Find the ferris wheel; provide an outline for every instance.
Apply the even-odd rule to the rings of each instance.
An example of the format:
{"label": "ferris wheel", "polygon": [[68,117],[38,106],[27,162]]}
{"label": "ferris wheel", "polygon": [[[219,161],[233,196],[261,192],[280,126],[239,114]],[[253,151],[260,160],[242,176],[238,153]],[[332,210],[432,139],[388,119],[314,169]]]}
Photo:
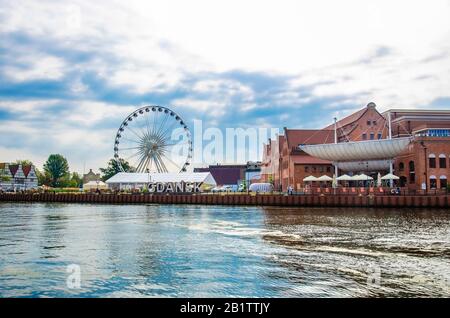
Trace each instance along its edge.
{"label": "ferris wheel", "polygon": [[191,134],[187,126],[180,116],[168,108],[161,106],[146,106],[136,110],[126,117],[120,126],[115,138],[114,149],[114,157],[122,171],[126,171],[123,166],[124,161],[128,162],[134,172],[142,173],[147,172],[156,172],[160,173],[169,172],[186,172],[191,163],[192,157],[192,145]]}

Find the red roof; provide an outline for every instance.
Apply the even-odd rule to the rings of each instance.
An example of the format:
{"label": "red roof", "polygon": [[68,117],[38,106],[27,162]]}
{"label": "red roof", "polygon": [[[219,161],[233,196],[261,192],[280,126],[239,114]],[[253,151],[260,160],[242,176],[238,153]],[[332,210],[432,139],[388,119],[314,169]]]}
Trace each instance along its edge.
{"label": "red roof", "polygon": [[241,181],[243,177],[245,166],[241,165],[232,165],[228,166],[211,166],[208,168],[195,168],[193,172],[210,172],[213,177],[218,185],[237,185],[239,181]]}
{"label": "red roof", "polygon": [[334,143],[334,130],[297,130],[285,129],[285,133],[288,144],[288,148],[298,147],[299,145],[308,144],[315,144]]}
{"label": "red roof", "polygon": [[[369,109],[368,107],[364,107],[364,108],[338,121],[337,120],[337,125],[340,129],[341,128],[352,123],[356,121]],[[324,128],[324,129],[329,130],[334,130],[334,123],[330,125]]]}
{"label": "red roof", "polygon": [[22,166],[22,170],[26,178],[27,178],[30,172],[31,172],[32,166],[30,165],[26,166]]}

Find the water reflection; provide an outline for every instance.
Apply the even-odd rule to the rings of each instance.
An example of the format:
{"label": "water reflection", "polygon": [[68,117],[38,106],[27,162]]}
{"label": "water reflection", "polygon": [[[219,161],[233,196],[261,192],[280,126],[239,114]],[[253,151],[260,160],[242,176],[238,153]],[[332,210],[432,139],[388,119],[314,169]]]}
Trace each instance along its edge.
{"label": "water reflection", "polygon": [[[284,297],[445,296],[449,297],[450,213],[444,210],[405,210],[347,209],[230,207],[220,206],[27,204],[1,203],[0,208],[0,296],[51,297],[59,296],[120,297],[140,296],[209,297],[239,296],[244,297]],[[82,272],[82,289],[71,290],[65,285],[67,264],[80,264]],[[371,284],[368,279],[377,268],[380,272],[379,284]]]}

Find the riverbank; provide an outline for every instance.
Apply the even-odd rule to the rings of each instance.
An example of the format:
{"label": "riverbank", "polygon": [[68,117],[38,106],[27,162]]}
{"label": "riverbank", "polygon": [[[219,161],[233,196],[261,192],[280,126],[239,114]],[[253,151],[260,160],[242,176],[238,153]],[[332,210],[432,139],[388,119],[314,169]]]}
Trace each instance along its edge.
{"label": "riverbank", "polygon": [[289,196],[280,194],[261,194],[257,195],[237,194],[227,195],[229,194],[92,194],[48,193],[34,194],[4,193],[0,195],[0,202],[51,202],[74,203],[129,204],[155,203],[156,204],[189,204],[212,205],[232,205],[255,206],[285,206],[294,207],[302,206],[325,207],[415,207],[445,208],[450,206],[450,195],[353,195],[293,195]]}

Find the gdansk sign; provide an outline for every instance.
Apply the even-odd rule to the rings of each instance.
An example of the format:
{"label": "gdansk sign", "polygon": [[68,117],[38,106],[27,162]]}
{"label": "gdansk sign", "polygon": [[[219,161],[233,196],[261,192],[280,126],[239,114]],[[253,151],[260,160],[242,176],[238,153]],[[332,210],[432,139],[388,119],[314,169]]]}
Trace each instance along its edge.
{"label": "gdansk sign", "polygon": [[198,193],[202,192],[201,189],[203,182],[158,182],[154,183],[148,183],[148,192],[165,193]]}

